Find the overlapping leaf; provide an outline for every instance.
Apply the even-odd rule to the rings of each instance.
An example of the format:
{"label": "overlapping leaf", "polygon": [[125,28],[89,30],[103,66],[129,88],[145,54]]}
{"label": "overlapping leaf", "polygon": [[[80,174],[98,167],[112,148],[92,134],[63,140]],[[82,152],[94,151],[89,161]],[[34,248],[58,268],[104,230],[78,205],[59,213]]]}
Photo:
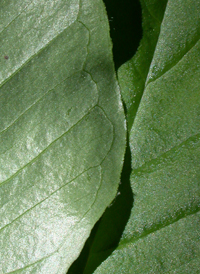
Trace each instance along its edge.
{"label": "overlapping leaf", "polygon": [[[200,26],[199,22],[200,6],[199,1],[173,1],[169,0],[167,5],[163,20],[148,74],[143,80],[144,90],[139,107],[133,105],[134,111],[127,105],[128,115],[134,114],[129,126],[130,132],[130,144],[132,156],[132,165],[131,184],[134,195],[134,204],[131,215],[118,247],[113,253],[94,273],[107,273],[199,273],[200,259],[199,261],[200,251],[199,231],[200,219],[199,211],[200,203],[200,170],[199,166],[200,160],[200,85],[199,81],[200,77]],[[130,85],[134,85],[137,78],[134,73],[133,83],[128,83],[124,92],[128,99],[124,102],[133,103],[132,92],[128,98],[127,92]],[[126,73],[127,66],[120,68],[121,78]],[[145,1],[146,6],[153,7],[154,1]],[[142,55],[142,47],[138,55]]]}
{"label": "overlapping leaf", "polygon": [[123,158],[125,140],[124,117],[117,84],[114,73],[108,24],[104,7],[100,0],[40,1],[22,1],[2,1],[0,6],[2,22],[0,35],[1,67],[0,80],[1,84],[0,95],[0,233],[0,273],[64,273],[79,254],[91,229],[116,194]]}

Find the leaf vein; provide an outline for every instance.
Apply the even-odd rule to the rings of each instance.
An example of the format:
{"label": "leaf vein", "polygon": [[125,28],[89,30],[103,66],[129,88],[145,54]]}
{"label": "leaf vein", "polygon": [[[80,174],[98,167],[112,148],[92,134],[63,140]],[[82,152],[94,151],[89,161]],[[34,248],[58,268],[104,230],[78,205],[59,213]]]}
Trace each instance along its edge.
{"label": "leaf vein", "polygon": [[[67,29],[72,25],[77,22],[77,17],[70,25],[65,28],[60,32],[56,34],[57,35],[50,40],[41,48],[31,56],[15,71],[8,77],[1,82],[3,83],[0,83],[0,88],[4,86],[8,81],[14,77],[14,75],[15,75],[21,71],[23,67],[24,67],[29,63],[30,63],[31,60],[38,55],[43,51],[52,43]],[[78,18],[78,15],[77,16]]]}
{"label": "leaf vein", "polygon": [[33,3],[33,0],[32,1],[28,3],[20,13],[8,23],[5,27],[0,33],[0,34],[4,32],[18,17],[25,11],[28,7],[29,6]]}
{"label": "leaf vein", "polygon": [[93,109],[97,106],[95,105],[89,109],[87,113],[80,118],[79,121],[78,121],[73,125],[66,131],[61,135],[58,137],[53,141],[44,149],[34,158],[22,167],[10,177],[1,183],[0,185],[4,184],[11,180],[13,178],[17,176],[17,174],[25,168],[36,161],[36,159],[37,159],[48,149],[57,141],[61,138],[66,134],[73,128],[89,114],[92,110]]}
{"label": "leaf vein", "polygon": [[74,73],[68,77],[67,77],[53,87],[47,91],[40,97],[27,108],[14,120],[12,121],[13,122],[9,124],[11,125],[9,125],[1,131],[0,130],[0,134],[4,133],[5,132],[17,122],[21,117],[35,105],[50,92],[52,91],[62,83],[73,76],[74,75],[80,71],[78,71]]}
{"label": "leaf vein", "polygon": [[145,87],[146,88],[149,84],[154,82],[161,78],[162,77],[166,74],[177,65],[181,62],[184,58],[198,43],[200,39],[200,38],[196,38],[198,39],[195,39],[193,43],[192,42],[190,47],[176,62],[171,64],[170,66],[165,69],[167,70],[163,70],[163,71],[157,78],[150,80],[147,83]]}
{"label": "leaf vein", "polygon": [[195,137],[198,137],[196,138],[200,137],[200,133],[195,133],[197,134],[194,134],[190,136],[186,139],[182,140],[180,143],[176,144],[172,147],[171,147],[156,157],[151,159],[148,161],[144,163],[140,166],[132,170],[132,172],[133,172],[137,171],[141,169],[146,165],[160,158],[166,154],[170,151],[176,148],[181,146],[186,142]]}
{"label": "leaf vein", "polygon": [[128,240],[129,241],[124,240],[117,248],[117,250],[120,250],[126,247],[127,246],[134,244],[138,241],[149,236],[149,235],[167,227],[174,224],[175,223],[192,215],[198,214],[200,212],[200,208],[199,205],[196,209],[188,213],[187,213],[180,217],[175,219],[175,220],[170,221],[165,223],[166,224],[160,225],[160,227],[155,229],[151,229],[142,235],[136,238],[133,237]]}
{"label": "leaf vein", "polygon": [[0,232],[1,231],[5,229],[11,225],[19,219],[24,215],[35,208],[36,207],[41,204],[45,201],[47,200],[53,195],[57,192],[59,191],[67,185],[71,183],[85,173],[89,170],[93,168],[100,166],[98,164],[97,166],[93,166],[89,168],[78,174],[78,175],[68,182],[61,186],[51,193],[45,198],[37,203],[33,206],[26,210],[24,212],[14,219],[9,223],[4,226],[0,228]]}

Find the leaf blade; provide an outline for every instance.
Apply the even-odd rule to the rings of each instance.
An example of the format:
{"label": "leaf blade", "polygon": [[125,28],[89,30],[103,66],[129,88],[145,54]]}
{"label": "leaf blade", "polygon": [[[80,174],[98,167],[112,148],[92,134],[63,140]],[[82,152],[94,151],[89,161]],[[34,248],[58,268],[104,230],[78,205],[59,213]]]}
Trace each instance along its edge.
{"label": "leaf blade", "polygon": [[[79,254],[93,226],[115,195],[122,165],[125,146],[125,128],[122,105],[114,71],[108,27],[105,10],[101,1],[79,1],[73,0],[66,3],[62,1],[49,2],[41,1],[32,3],[26,8],[19,12],[18,17],[0,34],[2,39],[1,50],[9,50],[9,59],[1,59],[3,69],[0,99],[1,109],[0,118],[0,159],[1,163],[0,176],[1,181],[0,190],[0,202],[1,228],[0,232],[1,256],[0,269],[5,273],[65,273],[71,264]],[[13,5],[7,7],[3,1],[1,6],[10,9]],[[99,43],[99,32],[103,38]],[[35,29],[29,29],[36,22]],[[50,33],[49,26],[55,26]],[[21,40],[22,30],[25,34]],[[114,159],[120,153],[121,157]],[[33,40],[35,44],[30,48]]]}
{"label": "leaf blade", "polygon": [[[199,3],[184,2],[184,6],[180,1],[176,2],[168,1],[159,36],[148,75],[148,80],[144,79],[145,89],[139,107],[135,106],[136,115],[130,130],[130,144],[132,156],[132,165],[131,184],[134,195],[134,203],[130,218],[125,229],[118,247],[108,259],[102,263],[94,273],[190,273],[190,267],[194,273],[198,273],[199,269],[199,207],[200,197],[199,178],[200,141],[199,137],[200,127],[199,119],[200,115],[199,108],[199,77],[200,73],[199,66],[200,56],[199,52],[200,46],[197,36],[199,35],[199,26],[196,26],[197,12],[199,15]],[[195,8],[194,17],[184,17],[184,24],[178,19]],[[189,52],[187,46],[187,36],[190,44]],[[196,29],[188,34],[189,29]],[[181,30],[180,35],[175,35]],[[194,19],[194,23],[190,23]]]}

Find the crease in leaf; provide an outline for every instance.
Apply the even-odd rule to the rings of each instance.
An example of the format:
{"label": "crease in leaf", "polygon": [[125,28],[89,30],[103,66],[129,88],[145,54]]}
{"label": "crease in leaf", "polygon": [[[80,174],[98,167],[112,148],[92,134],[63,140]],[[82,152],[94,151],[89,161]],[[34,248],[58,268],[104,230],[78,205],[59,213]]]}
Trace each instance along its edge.
{"label": "crease in leaf", "polygon": [[[147,83],[152,81],[171,69],[196,45],[199,40],[200,34],[200,20],[199,16],[200,4],[198,1],[190,3],[189,1],[186,1],[183,6],[181,0],[174,2],[168,1],[167,7],[163,21],[162,28],[156,48],[154,56],[149,72],[148,76]],[[173,43],[176,39],[179,43]]]}
{"label": "crease in leaf", "polygon": [[126,115],[128,127],[128,131],[130,131],[134,121],[145,88],[145,84],[148,76],[149,69],[151,64],[155,49],[156,45],[160,32],[160,26],[162,22],[167,2],[167,0],[163,1],[159,1],[141,0],[142,12],[143,24],[142,22],[143,32],[143,36],[140,42],[139,48],[133,58],[120,67],[118,71],[118,77],[119,83],[121,88],[122,98],[125,104],[126,111]]}
{"label": "crease in leaf", "polygon": [[[192,1],[180,2],[168,1],[161,25],[158,40],[155,44],[153,55],[149,54],[151,65],[148,69],[146,87],[144,78],[142,83],[145,88],[138,106],[134,101],[134,90],[128,90],[129,87],[135,84],[137,89],[137,70],[133,70],[130,62],[120,69],[118,73],[120,80],[124,100],[127,105],[127,118],[129,122],[129,115],[133,115],[133,124],[129,124],[130,143],[132,158],[132,165],[131,184],[134,195],[134,203],[130,217],[117,248],[97,269],[95,273],[190,273],[190,269],[195,273],[199,273],[199,256],[200,252],[199,231],[199,205],[200,199],[199,176],[200,172],[199,165],[200,154],[199,91],[200,60],[199,27],[199,3]],[[130,109],[128,103],[133,104],[134,111]],[[149,3],[155,4],[154,0],[150,0]],[[140,53],[146,55],[146,51]],[[127,78],[130,82],[126,83]]]}

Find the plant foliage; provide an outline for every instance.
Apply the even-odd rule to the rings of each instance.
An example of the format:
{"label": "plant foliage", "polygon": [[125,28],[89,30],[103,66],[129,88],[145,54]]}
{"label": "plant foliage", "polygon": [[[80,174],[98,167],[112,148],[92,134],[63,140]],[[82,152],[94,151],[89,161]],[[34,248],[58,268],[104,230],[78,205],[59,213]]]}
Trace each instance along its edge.
{"label": "plant foliage", "polygon": [[[138,45],[131,42],[125,55],[129,60],[120,66],[125,60],[119,53],[126,50],[126,34],[120,42],[121,51],[116,46],[117,42],[111,8],[114,4],[111,0],[107,7],[114,46],[113,50],[118,81],[115,73],[107,13],[102,0],[35,0],[1,0],[0,5],[1,22],[0,27],[0,145],[0,274],[14,273],[19,274],[77,274],[178,273],[199,273],[200,263],[200,239],[199,235],[200,217],[200,106],[200,2],[192,0],[141,0],[143,34],[137,52],[130,58]],[[115,15],[123,19],[116,4]],[[135,4],[136,11],[140,12],[140,6]],[[123,20],[131,25],[134,21]],[[141,30],[135,37],[141,37]]]}

